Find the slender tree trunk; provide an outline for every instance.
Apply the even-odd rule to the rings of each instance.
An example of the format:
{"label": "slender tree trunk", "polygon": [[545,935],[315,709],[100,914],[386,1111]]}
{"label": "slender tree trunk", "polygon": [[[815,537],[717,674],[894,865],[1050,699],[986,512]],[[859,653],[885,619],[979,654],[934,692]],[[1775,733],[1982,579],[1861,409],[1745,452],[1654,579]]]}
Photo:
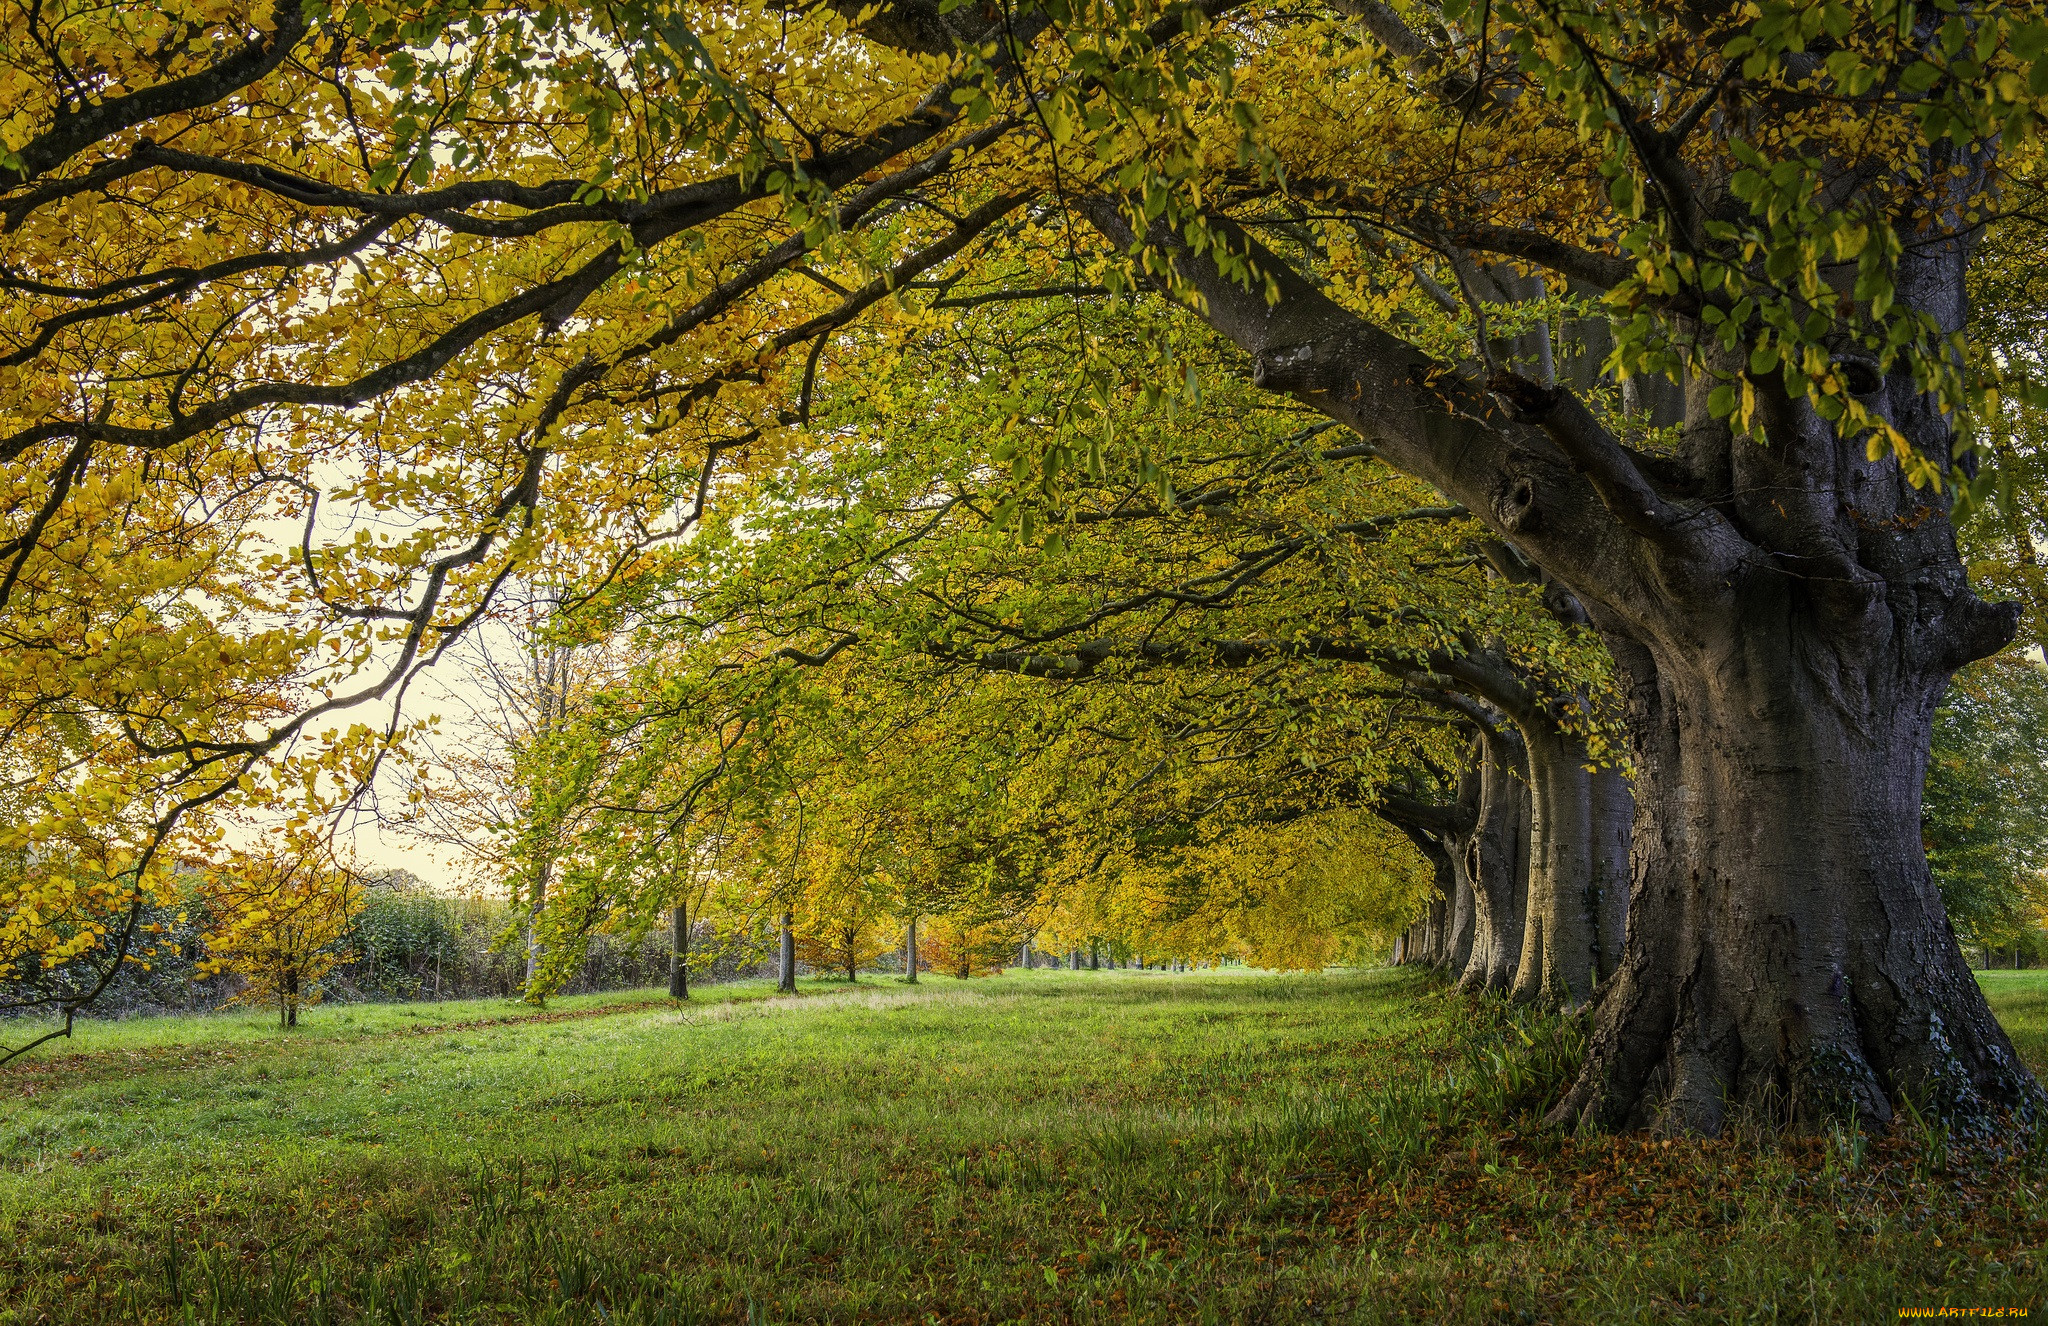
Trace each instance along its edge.
{"label": "slender tree trunk", "polygon": [[286,972],[284,982],[284,1006],[282,1010],[284,1025],[288,1027],[295,1027],[297,1022],[299,999],[299,973],[294,969]]}
{"label": "slender tree trunk", "polygon": [[[1433,656],[1430,665],[1456,689],[1485,703],[1467,710],[1476,722],[1493,710],[1513,723],[1523,742],[1529,801],[1528,885],[1518,963],[1510,993],[1515,1002],[1570,1008],[1583,1004],[1619,961],[1618,909],[1625,906],[1626,862],[1631,807],[1625,782],[1614,769],[1598,768],[1584,729],[1592,717],[1590,697],[1580,691],[1560,690],[1495,646]],[[1545,608],[1569,630],[1590,630],[1589,615],[1577,599],[1506,545],[1482,544],[1497,573],[1516,581],[1542,586]],[[1441,701],[1453,709],[1469,705],[1446,694]]]}
{"label": "slender tree trunk", "polygon": [[1626,771],[1610,762],[1592,772],[1593,874],[1589,887],[1596,901],[1599,961],[1603,980],[1618,971],[1626,948],[1626,925],[1631,877],[1631,852],[1635,807],[1633,788]]}
{"label": "slender tree trunk", "polygon": [[1088,966],[1091,971],[1099,970],[1100,964],[1099,946],[1096,940],[1090,939],[1088,947]]}
{"label": "slender tree trunk", "polygon": [[672,946],[670,966],[669,992],[672,998],[683,1000],[689,997],[687,973],[689,936],[686,905],[678,904],[671,911],[671,930]]}
{"label": "slender tree trunk", "polygon": [[1475,923],[1473,897],[1468,868],[1469,849],[1478,829],[1486,762],[1485,743],[1475,738],[1460,778],[1456,802],[1438,805],[1389,794],[1381,799],[1376,810],[1385,821],[1400,829],[1430,864],[1434,878],[1431,909],[1411,927],[1404,950],[1405,961],[1426,963],[1448,973],[1453,980],[1461,980],[1470,963]]}
{"label": "slender tree trunk", "polygon": [[[539,968],[545,956],[545,949],[538,936],[538,925],[545,906],[551,881],[552,859],[540,863],[535,875],[525,919],[525,937],[526,957],[524,978],[522,987],[530,1001],[544,1004],[544,999],[536,998],[531,992],[535,989]],[[436,995],[439,995],[439,968],[437,951],[436,982]]]}
{"label": "slender tree trunk", "polygon": [[781,915],[779,931],[779,952],[778,991],[785,993],[794,993],[796,989],[796,962],[792,911],[785,910]]}
{"label": "slender tree trunk", "polygon": [[906,982],[913,984],[917,983],[919,962],[918,943],[918,918],[913,914],[907,923],[905,945],[906,969]]}

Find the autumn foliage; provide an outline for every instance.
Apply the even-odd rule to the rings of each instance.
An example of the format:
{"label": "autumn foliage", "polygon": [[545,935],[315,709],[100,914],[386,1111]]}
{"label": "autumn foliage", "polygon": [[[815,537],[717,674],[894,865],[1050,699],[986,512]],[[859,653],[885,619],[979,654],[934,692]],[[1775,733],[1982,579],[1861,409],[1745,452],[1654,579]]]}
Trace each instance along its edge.
{"label": "autumn foliage", "polygon": [[348,872],[312,852],[239,853],[203,873],[199,898],[211,922],[201,938],[207,955],[200,965],[203,974],[227,973],[240,977],[244,985],[233,1002],[277,1008],[280,1027],[295,1026],[300,1008],[321,1000],[320,978],[348,956],[342,946],[350,921],[363,904],[360,883]]}
{"label": "autumn foliage", "polygon": [[935,973],[961,979],[999,974],[1015,957],[1017,947],[1011,933],[999,924],[966,916],[948,916],[931,920],[920,930],[920,966]]}

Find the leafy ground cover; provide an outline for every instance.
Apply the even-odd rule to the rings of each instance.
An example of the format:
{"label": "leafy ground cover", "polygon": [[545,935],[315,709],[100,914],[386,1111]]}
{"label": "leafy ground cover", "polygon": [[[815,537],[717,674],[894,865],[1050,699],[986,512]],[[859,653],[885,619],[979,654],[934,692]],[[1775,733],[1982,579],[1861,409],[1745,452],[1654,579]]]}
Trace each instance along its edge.
{"label": "leafy ground cover", "polygon": [[[1846,1133],[1782,1147],[1551,1136],[1528,1122],[1576,1055],[1566,1030],[1440,996],[1413,972],[1312,976],[1024,972],[976,982],[809,984],[793,999],[756,985],[719,987],[681,1007],[652,992],[559,1000],[543,1015],[498,1002],[313,1009],[289,1036],[256,1017],[167,1018],[87,1027],[76,1045],[0,1071],[0,1323],[186,1322],[1375,1321],[1897,1320],[1901,1307],[2041,1307],[2048,1188],[2024,1160],[1951,1147],[1933,1128],[1867,1141]],[[2048,973],[1987,973],[1986,986],[2037,1069],[2048,1059]]]}

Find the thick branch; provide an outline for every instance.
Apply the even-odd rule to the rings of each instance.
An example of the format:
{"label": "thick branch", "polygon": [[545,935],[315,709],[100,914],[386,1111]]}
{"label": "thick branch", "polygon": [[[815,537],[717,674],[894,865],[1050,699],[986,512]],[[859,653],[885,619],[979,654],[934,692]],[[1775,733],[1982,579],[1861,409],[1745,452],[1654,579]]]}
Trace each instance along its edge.
{"label": "thick branch", "polygon": [[1390,464],[1431,483],[1469,508],[1477,518],[1546,565],[1578,594],[1607,592],[1617,611],[1648,629],[1669,607],[1663,598],[1629,593],[1646,547],[1662,560],[1658,574],[1701,585],[1700,605],[1724,601],[1726,576],[1755,550],[1711,507],[1678,511],[1665,504],[1575,400],[1547,400],[1541,420],[1525,420],[1479,383],[1335,303],[1280,258],[1224,221],[1210,219],[1212,234],[1247,260],[1261,279],[1248,288],[1161,227],[1142,245],[1115,200],[1099,195],[1079,200],[1080,210],[1112,241],[1130,252],[1149,246],[1167,253],[1209,324],[1252,356],[1257,385],[1294,396],[1371,440]]}
{"label": "thick branch", "polygon": [[213,104],[271,73],[308,32],[306,8],[299,0],[278,0],[272,10],[273,29],[268,38],[249,42],[205,70],[120,97],[75,109],[59,108],[51,128],[32,138],[18,151],[18,168],[0,173],[18,185],[31,180],[99,142],[152,119]]}

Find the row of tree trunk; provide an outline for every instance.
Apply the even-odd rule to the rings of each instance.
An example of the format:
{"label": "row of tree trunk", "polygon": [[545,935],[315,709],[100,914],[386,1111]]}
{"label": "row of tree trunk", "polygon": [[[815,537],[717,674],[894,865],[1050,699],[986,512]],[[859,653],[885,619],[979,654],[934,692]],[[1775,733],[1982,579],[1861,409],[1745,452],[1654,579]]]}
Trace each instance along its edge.
{"label": "row of tree trunk", "polygon": [[1514,728],[1494,726],[1476,736],[1456,803],[1417,814],[1415,805],[1395,800],[1380,811],[1405,832],[1432,865],[1437,882],[1430,910],[1401,937],[1395,960],[1426,963],[1445,970],[1463,989],[1506,994],[1517,1002],[1569,1008],[1585,1003],[1620,963],[1627,911],[1628,861],[1632,800],[1626,777],[1617,767],[1595,765],[1579,741],[1530,742]]}
{"label": "row of tree trunk", "polygon": [[1466,718],[1474,732],[1454,802],[1432,804],[1398,796],[1382,797],[1377,811],[1406,834],[1432,865],[1437,883],[1430,912],[1401,937],[1395,961],[1427,963],[1447,971],[1463,989],[1502,993],[1520,1003],[1569,1008],[1584,1004],[1621,963],[1627,914],[1633,798],[1627,777],[1616,761],[1594,750],[1600,726],[1583,693],[1559,693],[1519,669],[1498,649],[1477,649],[1461,656],[1433,658],[1421,695]]}

